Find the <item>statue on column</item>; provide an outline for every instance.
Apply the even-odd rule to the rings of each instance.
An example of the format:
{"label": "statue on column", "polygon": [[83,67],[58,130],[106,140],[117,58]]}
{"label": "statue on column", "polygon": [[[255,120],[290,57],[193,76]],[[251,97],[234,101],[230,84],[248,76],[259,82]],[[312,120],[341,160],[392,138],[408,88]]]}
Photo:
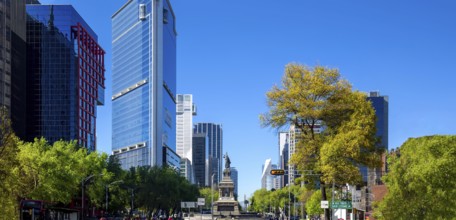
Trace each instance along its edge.
{"label": "statue on column", "polygon": [[230,167],[231,162],[230,161],[228,154],[226,153],[224,157],[225,159],[225,168],[229,169]]}

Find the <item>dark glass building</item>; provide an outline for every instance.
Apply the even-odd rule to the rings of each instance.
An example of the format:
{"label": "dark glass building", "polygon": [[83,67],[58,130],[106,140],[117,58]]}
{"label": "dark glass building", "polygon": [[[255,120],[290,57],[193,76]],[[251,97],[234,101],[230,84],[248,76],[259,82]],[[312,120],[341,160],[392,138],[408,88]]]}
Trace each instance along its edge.
{"label": "dark glass building", "polygon": [[25,140],[26,134],[26,79],[26,25],[25,0],[2,0],[0,3],[0,106],[5,106],[10,113],[13,129],[18,137]]}
{"label": "dark glass building", "polygon": [[[381,96],[379,92],[369,92],[368,95],[367,100],[371,102],[373,107],[375,111],[377,121],[376,122],[376,130],[377,128],[376,135],[380,141],[377,146],[384,149],[386,154],[388,147],[388,96]],[[364,166],[360,166],[360,170],[363,178],[363,181],[369,185],[376,185],[381,183],[381,178],[383,174],[386,170],[386,162],[387,161],[383,160],[383,166],[380,168],[370,169]]]}
{"label": "dark glass building", "polygon": [[97,36],[94,32],[71,5],[51,5],[29,4],[27,8],[27,82],[28,86],[27,95],[27,136],[29,141],[36,137],[45,137],[48,141],[53,142],[61,139],[66,140],[77,140],[80,145],[85,147],[92,151],[96,150],[96,125],[97,105],[104,105],[104,50],[97,44]]}
{"label": "dark glass building", "polygon": [[207,134],[209,146],[208,147],[209,158],[210,158],[208,167],[210,167],[209,176],[215,173],[214,180],[215,183],[220,183],[222,176],[222,170],[223,148],[223,130],[221,124],[207,123],[198,123],[194,125],[194,133],[203,133]]}
{"label": "dark glass building", "polygon": [[194,177],[196,184],[202,187],[204,186],[208,186],[209,182],[207,180],[211,177],[207,175],[206,170],[206,164],[207,156],[210,154],[207,152],[208,146],[208,138],[206,134],[204,133],[196,133],[198,134],[193,134],[192,141],[192,155],[193,169]]}

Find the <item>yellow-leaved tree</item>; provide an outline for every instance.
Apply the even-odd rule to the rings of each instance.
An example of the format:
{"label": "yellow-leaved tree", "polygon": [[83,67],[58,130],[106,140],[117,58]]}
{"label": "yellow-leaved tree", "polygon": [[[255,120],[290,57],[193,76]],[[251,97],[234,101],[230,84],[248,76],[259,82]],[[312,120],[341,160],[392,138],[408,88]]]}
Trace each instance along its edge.
{"label": "yellow-leaved tree", "polygon": [[[291,127],[298,130],[296,138],[296,148],[290,162],[297,166],[297,170],[310,170],[317,175],[323,200],[327,200],[326,189],[331,183],[342,184],[355,184],[360,183],[362,179],[358,166],[379,167],[381,163],[382,148],[376,147],[377,139],[375,135],[376,129],[375,124],[376,120],[375,111],[364,93],[353,91],[348,81],[342,79],[338,70],[321,66],[309,67],[298,64],[287,64],[281,86],[274,86],[267,94],[267,102],[269,111],[259,116],[263,126],[275,128]],[[315,180],[315,176],[303,176],[309,181]],[[329,220],[329,210],[325,210],[325,217]]]}

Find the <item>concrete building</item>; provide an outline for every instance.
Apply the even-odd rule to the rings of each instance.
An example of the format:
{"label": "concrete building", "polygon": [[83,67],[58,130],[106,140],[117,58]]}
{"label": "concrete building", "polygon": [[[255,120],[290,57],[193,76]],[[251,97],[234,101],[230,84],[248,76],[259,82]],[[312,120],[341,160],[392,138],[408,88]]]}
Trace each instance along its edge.
{"label": "concrete building", "polygon": [[[191,161],[189,166],[193,166],[193,137],[193,118],[196,114],[196,107],[193,102],[193,98],[191,94],[177,94],[177,104],[176,127],[176,151],[178,155],[182,158],[186,158]],[[187,173],[187,176],[185,176],[189,181],[194,182],[195,178],[194,180],[192,173]],[[195,170],[191,167],[190,167],[190,170]],[[204,185],[204,181],[200,183]]]}

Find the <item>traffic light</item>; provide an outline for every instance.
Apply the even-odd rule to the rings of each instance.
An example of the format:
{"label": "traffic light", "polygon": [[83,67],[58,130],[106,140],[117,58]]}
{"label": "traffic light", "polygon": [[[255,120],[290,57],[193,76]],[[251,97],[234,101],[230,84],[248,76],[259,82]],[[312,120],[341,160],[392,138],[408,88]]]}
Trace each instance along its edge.
{"label": "traffic light", "polygon": [[270,174],[273,175],[284,175],[285,173],[286,172],[282,169],[274,169],[270,171]]}

